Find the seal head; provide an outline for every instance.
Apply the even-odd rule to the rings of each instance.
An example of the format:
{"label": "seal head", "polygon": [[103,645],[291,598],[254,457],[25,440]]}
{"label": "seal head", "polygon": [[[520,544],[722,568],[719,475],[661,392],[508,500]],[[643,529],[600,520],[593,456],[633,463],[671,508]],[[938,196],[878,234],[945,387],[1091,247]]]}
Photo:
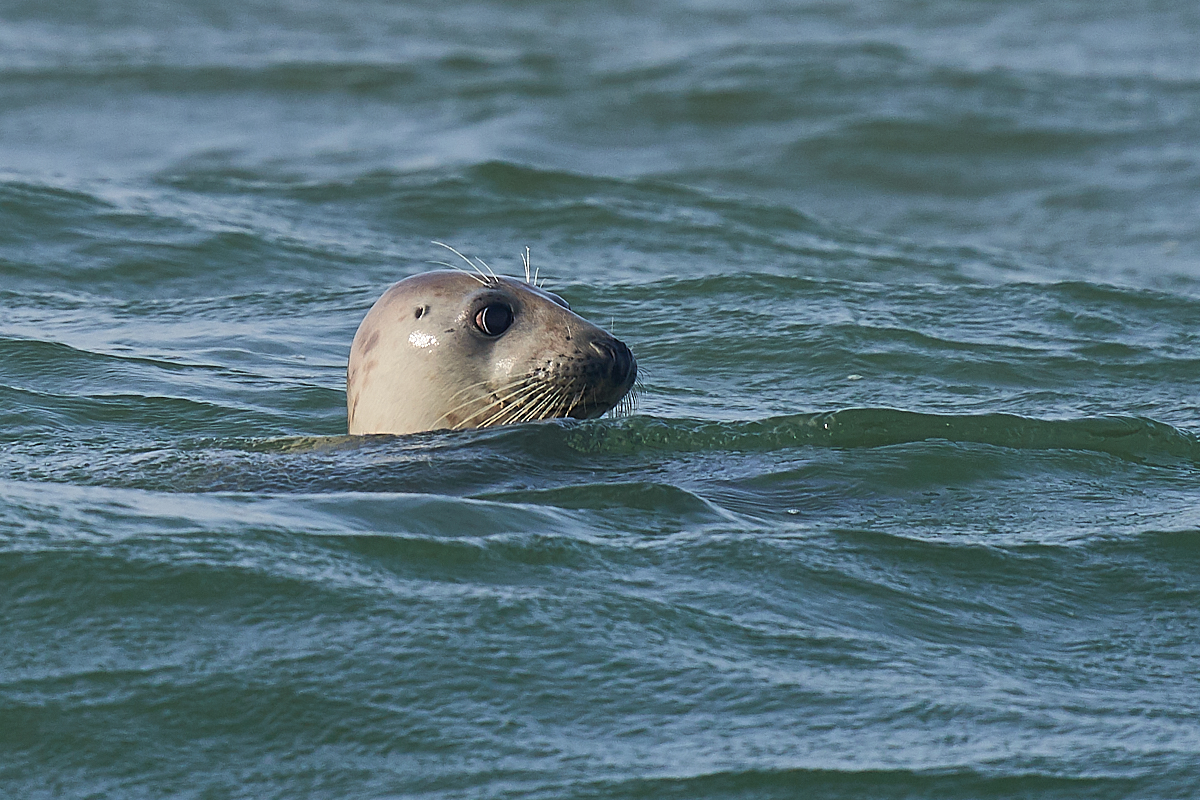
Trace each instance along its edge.
{"label": "seal head", "polygon": [[572,312],[563,299],[530,283],[503,277],[481,278],[464,272],[438,271],[411,276],[391,286],[373,306],[359,326],[350,351],[347,378],[348,425],[350,434],[403,434],[436,429],[460,429],[562,417],[592,418],[601,416],[626,397],[637,376],[636,360],[626,344]]}

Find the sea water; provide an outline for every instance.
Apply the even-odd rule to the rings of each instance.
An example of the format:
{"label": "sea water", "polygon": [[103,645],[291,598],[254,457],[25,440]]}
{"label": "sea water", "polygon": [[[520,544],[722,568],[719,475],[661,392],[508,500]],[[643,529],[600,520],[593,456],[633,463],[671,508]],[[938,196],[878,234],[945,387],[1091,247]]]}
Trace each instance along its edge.
{"label": "sea water", "polygon": [[[267,2],[121,0],[0,5],[0,798],[1190,798],[1200,792],[1200,416],[1200,12],[1194,4],[1063,0],[815,2]],[[636,411],[627,416],[398,437],[345,437],[344,366],[357,323],[388,284],[443,259],[442,240],[514,276],[526,246],[547,287],[631,345],[640,364]]]}

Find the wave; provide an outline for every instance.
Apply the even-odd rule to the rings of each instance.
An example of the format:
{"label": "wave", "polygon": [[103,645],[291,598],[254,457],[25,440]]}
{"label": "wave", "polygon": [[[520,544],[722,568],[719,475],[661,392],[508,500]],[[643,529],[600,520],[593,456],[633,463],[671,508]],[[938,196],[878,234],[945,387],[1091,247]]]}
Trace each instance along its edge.
{"label": "wave", "polygon": [[[1026,258],[973,246],[913,241],[839,223],[788,205],[651,177],[633,178],[534,166],[517,161],[490,159],[472,163],[413,170],[372,169],[337,179],[301,179],[264,168],[248,169],[219,158],[198,157],[181,162],[155,176],[160,185],[170,190],[243,201],[248,194],[273,202],[300,204],[303,214],[337,218],[348,213],[379,228],[382,242],[394,241],[398,231],[424,248],[432,234],[454,218],[459,247],[489,259],[518,251],[530,242],[541,243],[541,253],[570,253],[585,236],[589,252],[605,254],[600,264],[570,264],[579,278],[591,283],[644,282],[653,275],[704,276],[769,272],[833,274],[844,280],[962,283],[980,278],[1001,281],[1037,279]],[[393,253],[406,260],[422,258],[421,248]],[[663,242],[689,241],[689,248],[663,247]]]}
{"label": "wave", "polygon": [[640,797],[687,798],[700,796],[720,800],[750,797],[779,798],[800,796],[814,798],[840,798],[869,796],[874,798],[951,797],[1006,798],[1019,795],[1055,798],[1081,797],[1121,797],[1149,786],[1186,786],[1186,774],[1180,769],[1169,781],[1136,772],[1119,776],[1072,775],[1044,769],[1023,769],[985,770],[976,765],[933,767],[927,769],[864,767],[849,763],[843,770],[824,763],[820,766],[720,770],[701,775],[624,779],[581,786],[526,793],[527,798],[562,797],[575,799]]}
{"label": "wave", "polygon": [[780,416],[757,421],[716,422],[636,416],[606,425],[583,426],[569,433],[575,447],[602,452],[623,452],[653,450],[676,452],[720,450],[743,451],[768,451],[791,447],[876,448],[933,440],[987,445],[1004,448],[1042,450],[1073,450],[1102,453],[1137,462],[1200,463],[1200,440],[1196,435],[1148,418],[1117,416],[1055,420],[1045,420],[1008,414],[952,415],[925,413],[886,408],[852,408],[829,412]]}
{"label": "wave", "polygon": [[552,505],[585,475],[589,502],[604,494],[601,483],[619,480],[633,462],[657,459],[658,455],[690,453],[713,456],[780,452],[797,448],[876,449],[932,442],[947,442],[1014,450],[1061,451],[1099,454],[1159,468],[1200,465],[1200,441],[1194,434],[1151,419],[1119,416],[1055,420],[1044,420],[1007,414],[941,415],[882,408],[854,408],[830,412],[781,416],[753,421],[722,422],[642,416],[585,422],[553,421],[477,431],[424,433],[412,436],[344,436],[195,439],[179,447],[163,449],[161,443],[129,464],[126,450],[93,479],[106,484],[121,474],[125,485],[186,491],[251,491],[310,492],[339,491],[451,493],[502,498],[514,491],[527,500],[530,486],[547,487]]}

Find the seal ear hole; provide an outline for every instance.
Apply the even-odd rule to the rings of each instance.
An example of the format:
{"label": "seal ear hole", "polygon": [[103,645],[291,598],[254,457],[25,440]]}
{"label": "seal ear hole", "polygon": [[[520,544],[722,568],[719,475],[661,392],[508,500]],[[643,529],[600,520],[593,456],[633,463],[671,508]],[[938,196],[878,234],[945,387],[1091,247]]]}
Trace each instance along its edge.
{"label": "seal ear hole", "polygon": [[492,303],[485,306],[476,312],[474,319],[475,326],[486,335],[494,337],[501,335],[510,327],[514,319],[514,313],[511,307],[502,303]]}
{"label": "seal ear hole", "polygon": [[421,319],[428,310],[428,306],[419,306],[415,309],[414,316],[417,319]]}

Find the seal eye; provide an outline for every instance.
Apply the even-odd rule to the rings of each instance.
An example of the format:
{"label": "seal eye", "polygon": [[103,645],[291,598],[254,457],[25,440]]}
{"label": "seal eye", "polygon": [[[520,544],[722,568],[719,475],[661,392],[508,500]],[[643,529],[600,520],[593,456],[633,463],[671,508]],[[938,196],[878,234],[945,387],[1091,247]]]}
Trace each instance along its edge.
{"label": "seal eye", "polygon": [[512,324],[514,317],[512,309],[508,306],[501,303],[493,303],[484,307],[477,312],[474,319],[476,327],[485,334],[494,337],[503,334]]}

